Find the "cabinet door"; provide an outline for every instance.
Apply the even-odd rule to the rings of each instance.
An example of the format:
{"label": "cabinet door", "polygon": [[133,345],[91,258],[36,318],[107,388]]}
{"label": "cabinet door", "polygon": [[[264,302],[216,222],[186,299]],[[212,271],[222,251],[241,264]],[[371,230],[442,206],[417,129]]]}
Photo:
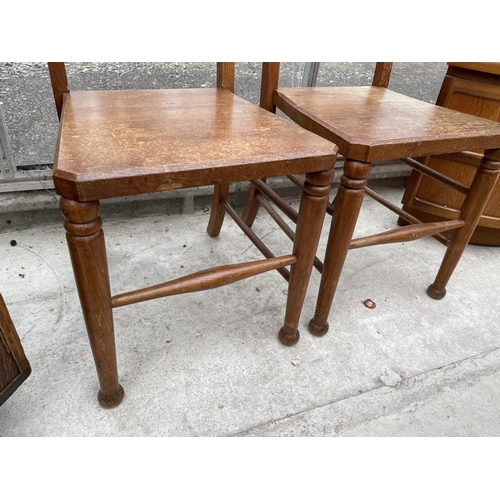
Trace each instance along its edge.
{"label": "cabinet door", "polygon": [[[445,77],[436,104],[448,108],[500,122],[500,63],[451,63],[448,73]],[[418,218],[427,221],[436,220],[452,220],[457,218],[465,196],[446,186],[417,172],[413,172],[411,176],[403,198],[403,208]],[[466,185],[470,186],[483,153],[483,151],[474,151],[467,155],[445,155],[429,157],[426,162],[428,166]],[[500,185],[497,185],[479,223],[478,227],[471,240],[472,243],[492,245],[500,245]]]}

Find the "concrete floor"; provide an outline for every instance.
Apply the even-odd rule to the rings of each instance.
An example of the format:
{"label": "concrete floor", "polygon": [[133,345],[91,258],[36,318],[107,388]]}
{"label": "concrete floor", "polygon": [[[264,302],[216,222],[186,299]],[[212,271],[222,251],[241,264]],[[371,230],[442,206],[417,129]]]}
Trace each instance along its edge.
{"label": "concrete floor", "polygon": [[[301,339],[295,347],[284,347],[276,338],[284,316],[287,283],[274,271],[222,288],[143,303],[114,310],[119,374],[126,397],[119,407],[107,411],[97,404],[98,384],[75,287],[62,224],[49,222],[20,228],[4,229],[0,236],[2,255],[0,274],[1,289],[32,367],[32,374],[0,409],[0,436],[500,436],[500,358],[498,276],[499,248],[469,246],[454,274],[443,301],[431,300],[424,292],[436,273],[445,248],[432,238],[415,242],[355,250],[348,256],[330,318],[331,332],[321,339],[309,334],[306,326],[314,310],[319,274],[314,270],[301,321]],[[119,216],[104,222],[113,294],[150,285],[207,267],[256,259],[261,257],[232,221],[228,218],[218,239],[207,236],[208,209],[202,208],[189,215],[144,214],[128,220]],[[395,227],[396,216],[366,198],[356,232],[360,235]],[[289,252],[289,243],[265,213],[260,213],[254,228],[276,253]],[[384,194],[398,204],[403,189],[383,188]],[[328,227],[326,222],[319,255],[324,252]],[[367,298],[377,303],[372,310],[362,304]]]}

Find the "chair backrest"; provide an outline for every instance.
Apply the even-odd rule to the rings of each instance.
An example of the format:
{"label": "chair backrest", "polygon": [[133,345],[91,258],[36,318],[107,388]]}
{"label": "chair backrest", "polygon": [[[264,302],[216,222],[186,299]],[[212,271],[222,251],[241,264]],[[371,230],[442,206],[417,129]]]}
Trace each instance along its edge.
{"label": "chair backrest", "polygon": [[273,93],[278,87],[279,80],[280,62],[264,62],[262,69],[261,91],[260,96],[260,106],[265,109],[274,113],[276,112],[276,107],[273,103]]}
{"label": "chair backrest", "polygon": [[372,86],[381,87],[387,88],[388,86],[391,75],[393,63],[391,62],[377,62],[376,65],[372,82]]}
{"label": "chair backrest", "polygon": [[[59,119],[60,119],[63,105],[63,95],[70,92],[68,82],[66,68],[64,62],[48,62],[49,71],[55,103]],[[235,62],[217,62],[217,88],[226,89],[234,93],[234,76]]]}
{"label": "chair backrest", "polygon": [[65,66],[64,62],[48,62],[49,73],[51,79],[52,89],[55,101],[57,112],[60,120],[62,110],[63,102],[63,97],[64,93],[69,93],[69,88]]}

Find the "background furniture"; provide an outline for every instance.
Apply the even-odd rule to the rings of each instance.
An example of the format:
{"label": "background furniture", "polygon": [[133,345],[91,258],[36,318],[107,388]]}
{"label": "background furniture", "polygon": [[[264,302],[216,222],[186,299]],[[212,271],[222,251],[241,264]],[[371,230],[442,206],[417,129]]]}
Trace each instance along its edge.
{"label": "background furniture", "polygon": [[[299,340],[298,323],[326,208],[337,150],[335,145],[234,95],[234,63],[217,63],[217,88],[120,91],[99,91],[69,92],[64,63],[48,63],[60,122],[59,135],[53,175],[56,191],[61,197],[61,206],[75,278],[100,383],[98,399],[102,406],[113,407],[121,402],[125,393],[118,380],[113,323],[113,308],[161,297],[219,287],[275,268],[289,283],[285,319],[278,338],[288,346]],[[225,213],[229,214],[267,259],[235,264],[205,270],[157,285],[111,296],[106,253],[99,204],[100,199],[215,184],[213,205],[208,228],[209,236],[218,236]],[[289,255],[275,256],[227,203],[229,183],[271,176],[295,175],[306,173],[293,248]]]}
{"label": "background furniture", "polygon": [[[279,109],[303,127],[337,144],[345,160],[340,188],[329,211],[333,214],[324,263],[319,262],[316,266],[322,274],[315,314],[308,327],[314,335],[324,335],[330,328],[327,321],[335,292],[348,250],[378,244],[408,241],[431,235],[448,245],[447,250],[435,280],[426,290],[432,298],[440,299],[445,296],[447,284],[481,216],[497,179],[500,167],[500,124],[424,102],[387,90],[393,63],[377,63],[372,87],[278,88],[279,63],[270,63],[266,65],[267,78],[272,81],[265,105],[268,110]],[[366,186],[373,161],[402,160],[419,172],[429,176],[462,193],[466,197],[457,220],[429,223],[425,223],[385,200]],[[486,151],[476,171],[470,188],[430,169],[417,159],[428,155],[458,152],[469,149]],[[412,225],[357,239],[352,238],[363,197],[365,193],[396,213]],[[249,196],[244,214],[247,223],[251,224],[259,206],[258,186]],[[451,239],[447,239],[439,233],[452,231]]]}
{"label": "background furniture", "polygon": [[8,399],[29,376],[31,372],[31,368],[17,333],[2,295],[0,293],[0,406]]}
{"label": "background furniture", "polygon": [[[448,72],[444,79],[436,104],[443,107],[500,122],[500,62],[450,62]],[[402,200],[404,210],[418,218],[425,221],[455,220],[459,217],[460,209],[465,199],[465,195],[439,183],[432,178],[424,176],[419,172],[413,170]],[[483,154],[482,149],[459,154],[436,155],[429,157],[425,162],[427,166],[465,185],[470,186]],[[497,183],[469,243],[500,246],[500,184]],[[407,224],[401,217],[398,223]]]}

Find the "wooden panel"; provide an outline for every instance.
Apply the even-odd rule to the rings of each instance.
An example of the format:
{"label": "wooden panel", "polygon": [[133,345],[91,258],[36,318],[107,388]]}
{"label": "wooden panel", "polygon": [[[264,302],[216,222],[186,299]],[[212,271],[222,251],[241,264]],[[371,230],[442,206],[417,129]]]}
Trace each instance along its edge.
{"label": "wooden panel", "polygon": [[[409,213],[423,222],[432,222],[448,220],[453,220],[457,218],[460,213],[456,210],[450,209],[414,199],[411,206],[406,207]],[[473,244],[495,246],[500,246],[500,233],[495,225],[499,225],[497,220],[490,217],[482,216],[478,225],[471,238],[470,243]],[[398,223],[402,225],[408,224],[400,217]],[[451,237],[451,233],[441,233],[448,239]]]}
{"label": "wooden panel", "polygon": [[[495,71],[500,67],[500,63],[491,63],[487,66],[482,63],[453,64],[443,82],[437,103],[442,106],[500,123],[500,72]],[[418,217],[427,214],[426,220],[441,220],[454,217],[454,212],[460,209],[465,197],[459,193],[435,181],[424,176],[412,175],[403,198],[404,209],[413,213]],[[500,245],[500,185],[497,184],[487,205],[471,242],[481,244]],[[428,159],[427,165],[435,170],[469,186],[476,172],[475,161],[454,160],[450,157],[439,157],[433,156]],[[472,151],[482,155],[485,149],[470,147]],[[485,73],[479,72],[481,66]],[[499,232],[495,237],[494,231]]]}
{"label": "wooden panel", "polygon": [[463,68],[476,71],[500,75],[500,62],[448,62],[448,66]]}
{"label": "wooden panel", "polygon": [[[460,209],[465,198],[465,196],[451,189],[424,176],[415,197],[420,198],[439,205],[443,205],[451,208]],[[470,186],[474,177],[476,170],[473,166],[462,163],[454,162],[444,159],[434,157],[429,160],[428,165],[442,173],[464,184]],[[495,195],[490,198],[483,215],[494,216],[500,214],[500,196]]]}
{"label": "wooden panel", "polygon": [[[19,369],[16,364],[9,350],[7,350],[6,345],[0,337],[0,391],[1,392],[20,374]],[[0,331],[0,336],[3,334]]]}
{"label": "wooden panel", "polygon": [[21,372],[29,368],[29,364],[27,360],[18,335],[14,326],[6,305],[1,294],[0,295],[0,328],[3,334],[3,338],[4,338],[18,367]]}
{"label": "wooden panel", "polygon": [[[447,80],[452,80],[453,84],[444,90],[450,94],[446,97],[440,94],[440,98],[446,101],[445,106],[450,109],[460,111],[472,115],[496,121],[500,121],[500,86],[494,86],[487,84],[477,82],[460,80],[455,78],[447,77]],[[438,104],[445,105],[441,103],[438,100]]]}
{"label": "wooden panel", "polygon": [[0,293],[0,405],[4,403],[29,375],[31,373],[31,369],[16,331],[6,305]]}
{"label": "wooden panel", "polygon": [[452,96],[449,108],[491,120],[499,121],[500,111],[499,106],[497,101],[485,99],[483,98],[460,93],[457,93]]}
{"label": "wooden panel", "polygon": [[[423,176],[418,189],[416,197],[419,197],[419,193],[425,193],[425,199],[432,203],[439,205],[441,199],[446,198],[446,206],[452,208],[459,209],[465,199],[464,195],[426,176]],[[477,169],[472,166],[465,166],[461,169],[462,164],[441,158],[431,157],[427,165],[437,170],[441,173],[450,177],[466,185],[470,185]]]}

